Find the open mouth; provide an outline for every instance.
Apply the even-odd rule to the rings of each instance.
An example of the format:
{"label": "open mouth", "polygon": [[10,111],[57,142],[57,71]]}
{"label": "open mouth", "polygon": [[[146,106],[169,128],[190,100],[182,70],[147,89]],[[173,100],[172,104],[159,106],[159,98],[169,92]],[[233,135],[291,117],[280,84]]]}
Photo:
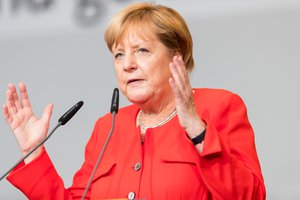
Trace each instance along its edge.
{"label": "open mouth", "polygon": [[127,81],[127,84],[136,83],[144,80],[142,79],[131,79]]}

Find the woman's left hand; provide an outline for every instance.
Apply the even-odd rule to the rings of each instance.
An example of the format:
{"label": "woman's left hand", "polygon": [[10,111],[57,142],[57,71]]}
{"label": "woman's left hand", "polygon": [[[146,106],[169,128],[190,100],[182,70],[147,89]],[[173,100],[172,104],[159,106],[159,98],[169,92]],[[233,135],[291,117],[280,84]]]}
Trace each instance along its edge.
{"label": "woman's left hand", "polygon": [[184,129],[190,138],[194,138],[196,136],[204,130],[206,126],[197,113],[194,101],[194,97],[192,88],[189,79],[187,70],[181,56],[175,55],[172,61],[169,65],[169,68],[172,76],[169,81],[171,87],[175,98],[176,106],[178,117],[180,124]]}

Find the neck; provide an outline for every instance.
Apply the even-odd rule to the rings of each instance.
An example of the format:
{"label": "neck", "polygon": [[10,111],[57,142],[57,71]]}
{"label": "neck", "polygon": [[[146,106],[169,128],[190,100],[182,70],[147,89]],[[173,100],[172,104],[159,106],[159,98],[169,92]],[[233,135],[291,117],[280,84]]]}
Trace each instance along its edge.
{"label": "neck", "polygon": [[146,130],[148,128],[155,128],[163,125],[169,121],[177,114],[177,110],[174,110],[172,113],[165,118],[159,122],[151,125],[147,125],[149,126],[143,124],[143,122],[141,120],[141,113],[142,115],[141,110],[139,113],[137,117],[137,121],[140,126],[142,130]]}
{"label": "neck", "polygon": [[173,96],[172,97],[164,99],[165,100],[159,100],[155,103],[156,102],[151,102],[151,104],[144,104],[140,106],[141,110],[140,117],[141,122],[146,126],[151,126],[160,122],[166,118],[172,113],[176,110],[175,100]]}

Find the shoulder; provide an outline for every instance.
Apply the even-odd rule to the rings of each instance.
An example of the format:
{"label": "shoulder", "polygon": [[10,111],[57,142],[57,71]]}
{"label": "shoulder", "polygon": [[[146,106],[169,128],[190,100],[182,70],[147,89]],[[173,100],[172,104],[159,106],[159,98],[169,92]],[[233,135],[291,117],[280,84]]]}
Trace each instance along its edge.
{"label": "shoulder", "polygon": [[121,108],[120,107],[118,114],[122,115],[126,115],[130,114],[132,115],[133,113],[138,111],[139,109],[139,107],[135,105],[132,104]]}
{"label": "shoulder", "polygon": [[[137,106],[133,105],[130,105],[126,106],[121,108],[120,107],[116,116],[117,118],[121,118],[125,119],[126,118],[127,120],[135,116],[139,109]],[[112,118],[112,114],[110,113],[106,113],[106,114],[99,118],[98,119],[96,122],[96,126],[106,126],[107,124],[111,124]]]}
{"label": "shoulder", "polygon": [[207,88],[194,88],[194,94],[195,98],[201,98],[209,100],[222,101],[230,99],[241,99],[241,97],[237,94],[231,91],[225,89]]}
{"label": "shoulder", "polygon": [[233,95],[237,95],[236,94],[228,90],[224,89],[208,88],[194,88],[194,96],[197,97],[202,97],[216,99],[214,98],[219,97],[223,99],[226,98],[228,98]]}
{"label": "shoulder", "polygon": [[208,108],[214,110],[218,110],[221,108],[239,107],[241,107],[245,108],[245,106],[244,102],[241,97],[237,94],[231,91],[223,89],[205,88],[195,88],[194,91],[194,97],[196,106],[199,107],[207,109]]}

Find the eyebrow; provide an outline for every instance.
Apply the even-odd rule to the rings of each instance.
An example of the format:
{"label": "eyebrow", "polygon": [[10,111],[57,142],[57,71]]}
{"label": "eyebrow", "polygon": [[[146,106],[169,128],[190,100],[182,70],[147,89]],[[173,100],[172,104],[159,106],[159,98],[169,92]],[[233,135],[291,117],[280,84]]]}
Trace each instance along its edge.
{"label": "eyebrow", "polygon": [[[141,41],[143,42],[135,42],[132,44],[130,46],[131,49],[134,49],[140,46],[143,46],[145,44],[150,45],[148,44],[152,45],[151,44],[150,40],[146,41],[146,40]],[[120,51],[124,50],[123,44],[122,46],[119,42],[119,44],[114,47],[116,48],[113,48],[113,51]]]}

